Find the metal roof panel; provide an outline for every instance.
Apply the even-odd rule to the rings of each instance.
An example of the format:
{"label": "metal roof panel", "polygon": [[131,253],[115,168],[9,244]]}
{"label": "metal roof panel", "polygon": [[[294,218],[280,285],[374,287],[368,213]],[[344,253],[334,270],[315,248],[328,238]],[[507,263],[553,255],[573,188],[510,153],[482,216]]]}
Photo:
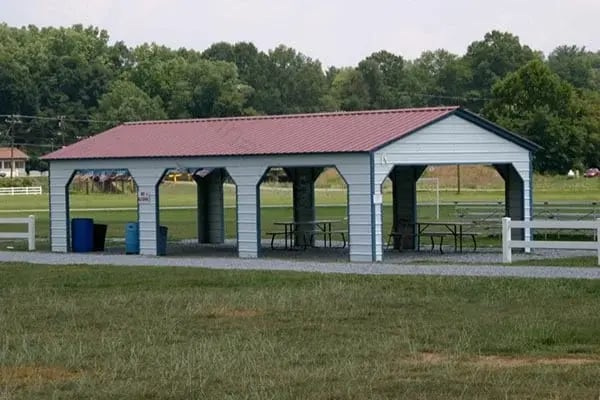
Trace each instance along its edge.
{"label": "metal roof panel", "polygon": [[121,125],[53,152],[43,157],[48,160],[61,159],[126,158],[249,155],[320,153],[368,152],[455,112],[459,107],[426,108],[326,113],[273,116],[221,118],[135,122]]}

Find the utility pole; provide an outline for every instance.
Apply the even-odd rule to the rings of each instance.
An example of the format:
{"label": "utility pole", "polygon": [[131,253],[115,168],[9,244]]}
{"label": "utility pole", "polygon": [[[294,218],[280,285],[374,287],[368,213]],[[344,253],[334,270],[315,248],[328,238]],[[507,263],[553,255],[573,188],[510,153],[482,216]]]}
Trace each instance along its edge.
{"label": "utility pole", "polygon": [[13,179],[14,177],[15,164],[14,163],[14,149],[15,129],[15,125],[22,123],[20,119],[14,115],[6,119],[6,122],[10,125],[7,134],[10,139],[10,178]]}
{"label": "utility pole", "polygon": [[57,135],[61,137],[62,139],[62,147],[66,146],[65,145],[65,134],[63,131],[65,118],[67,118],[63,115],[58,117],[58,130]]}

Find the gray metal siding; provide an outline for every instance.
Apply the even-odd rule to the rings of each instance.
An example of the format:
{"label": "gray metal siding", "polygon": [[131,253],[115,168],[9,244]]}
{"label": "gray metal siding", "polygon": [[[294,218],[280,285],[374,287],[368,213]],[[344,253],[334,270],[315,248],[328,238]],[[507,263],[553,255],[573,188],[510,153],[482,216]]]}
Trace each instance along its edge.
{"label": "gray metal siding", "polygon": [[67,194],[67,186],[73,174],[73,170],[61,168],[58,164],[53,163],[50,165],[49,180],[50,212],[50,227],[51,249],[54,252],[65,252],[69,251],[69,210]]}
{"label": "gray metal siding", "polygon": [[451,116],[443,120],[424,128],[377,151],[375,159],[376,165],[376,175],[382,167],[392,164],[422,165],[467,163],[478,164],[484,164],[514,162],[529,163],[529,152],[516,144],[488,131],[457,116]]}
{"label": "gray metal siding", "polygon": [[[348,194],[349,202],[348,206],[349,228],[350,261],[367,262],[381,260],[381,255],[377,250],[381,248],[381,240],[380,227],[375,226],[376,238],[372,238],[373,230],[373,225],[372,211],[374,207],[376,217],[381,215],[381,204],[374,204],[371,184],[370,159],[369,155],[356,155],[356,161],[349,163],[344,163],[338,162],[337,166],[340,173],[346,181],[348,188]],[[373,240],[375,240],[376,247],[376,254],[373,254]]]}
{"label": "gray metal siding", "polygon": [[248,166],[231,166],[226,169],[236,184],[237,200],[237,223],[238,253],[241,258],[254,258],[258,257],[260,246],[259,216],[257,214],[259,203],[257,196],[257,186],[260,179],[267,168],[259,163],[258,165]]}
{"label": "gray metal siding", "polygon": [[158,183],[162,177],[166,169],[158,167],[149,167],[141,168],[137,166],[133,166],[128,168],[137,185],[138,191],[138,199],[142,193],[149,194],[148,200],[138,201],[138,213],[140,254],[145,255],[157,255],[157,246],[159,219],[158,207],[159,203],[159,198]]}
{"label": "gray metal siding", "polygon": [[209,243],[218,244],[223,243],[225,238],[224,223],[224,212],[223,171],[219,169],[209,175],[209,189],[208,216],[209,230],[208,234]]}

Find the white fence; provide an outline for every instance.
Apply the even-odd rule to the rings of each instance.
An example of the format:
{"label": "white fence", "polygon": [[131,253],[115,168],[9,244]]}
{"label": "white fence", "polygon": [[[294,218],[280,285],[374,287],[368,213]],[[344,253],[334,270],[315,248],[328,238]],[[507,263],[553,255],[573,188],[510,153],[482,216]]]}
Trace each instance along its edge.
{"label": "white fence", "polygon": [[0,187],[0,196],[3,195],[42,195],[42,186],[37,186],[35,187]]}
{"label": "white fence", "polygon": [[[512,263],[512,248],[523,248],[528,249],[532,248],[559,249],[573,249],[596,250],[598,258],[598,265],[600,265],[600,218],[590,221],[568,221],[546,220],[520,221],[511,221],[511,218],[506,217],[502,219],[502,241],[503,263]],[[511,240],[511,228],[524,228],[565,229],[584,229],[595,230],[595,240],[585,241],[572,241],[520,240]]]}
{"label": "white fence", "polygon": [[0,225],[10,224],[13,225],[23,224],[27,224],[27,232],[0,232],[0,239],[28,239],[28,248],[30,251],[35,250],[35,216],[31,215],[29,217],[23,218],[0,218]]}

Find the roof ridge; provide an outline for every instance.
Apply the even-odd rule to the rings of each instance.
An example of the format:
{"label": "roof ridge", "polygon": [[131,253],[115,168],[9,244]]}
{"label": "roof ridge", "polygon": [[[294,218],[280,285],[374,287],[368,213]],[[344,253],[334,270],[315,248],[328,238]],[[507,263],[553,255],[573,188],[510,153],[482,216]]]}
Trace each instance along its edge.
{"label": "roof ridge", "polygon": [[387,114],[441,111],[453,111],[461,108],[458,106],[440,106],[438,107],[406,108],[394,109],[361,110],[353,111],[339,111],[329,112],[307,113],[291,114],[271,115],[249,116],[225,117],[196,118],[186,119],[175,119],[125,122],[123,125],[142,125],[165,124],[200,123],[230,121],[243,121],[266,120],[312,118],[325,117],[332,117],[358,115],[374,115]]}

